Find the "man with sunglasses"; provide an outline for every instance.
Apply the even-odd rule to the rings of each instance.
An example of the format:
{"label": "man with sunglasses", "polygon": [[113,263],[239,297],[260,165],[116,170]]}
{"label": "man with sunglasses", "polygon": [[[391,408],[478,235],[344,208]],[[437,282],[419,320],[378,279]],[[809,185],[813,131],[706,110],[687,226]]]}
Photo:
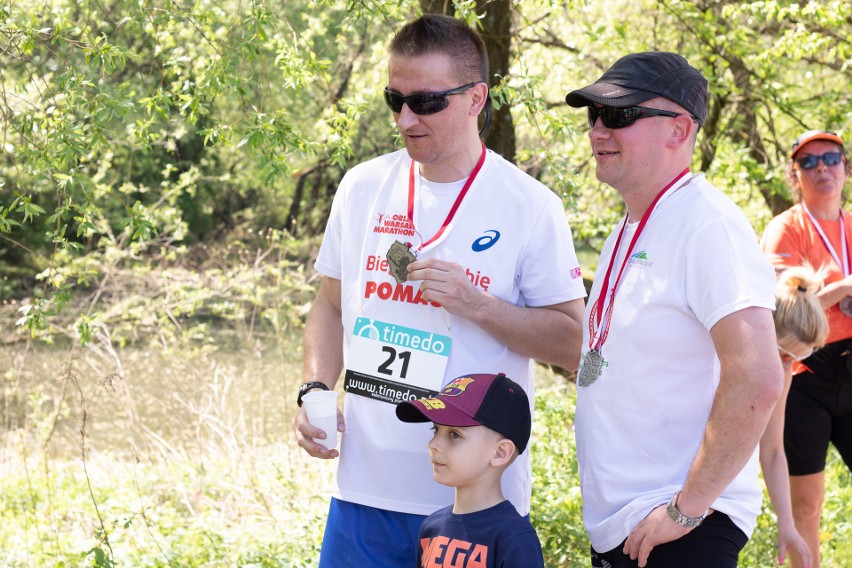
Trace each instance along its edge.
{"label": "man with sunglasses", "polygon": [[615,189],[624,200],[626,215],[605,242],[586,309],[575,421],[584,521],[592,546],[592,567],[723,568],[736,566],[738,555],[753,530],[762,500],[756,448],[783,386],[772,316],[775,288],[774,274],[744,213],[701,175],[689,172],[696,136],[707,115],[708,86],[706,79],[681,56],[663,51],[629,54],[616,62],[596,83],[566,95],[568,105],[588,108],[589,134],[598,179]]}
{"label": "man with sunglasses", "polygon": [[[797,357],[792,369],[793,375],[785,409],[784,444],[790,478],[791,499],[796,527],[808,543],[813,560],[812,567],[820,566],[820,535],[821,511],[825,493],[825,469],[829,443],[834,444],[847,465],[852,469],[852,215],[842,210],[843,191],[852,171],[846,155],[842,138],[837,133],[823,130],[809,130],[796,137],[789,156],[787,178],[799,202],[772,219],[765,229],[762,245],[778,271],[807,264],[825,270],[825,286],[816,294],[828,317],[829,331],[826,345],[801,360]],[[804,565],[798,557],[793,557],[791,565],[798,568]]]}
{"label": "man with sunglasses", "polygon": [[[304,384],[300,392],[334,388],[342,371],[345,416],[339,418],[339,431],[344,431],[340,451],[326,449],[314,440],[323,437],[300,409],[294,424],[298,443],[311,457],[340,459],[321,552],[320,568],[343,566],[397,567],[414,565],[417,559],[419,525],[428,514],[453,503],[453,490],[434,481],[428,448],[429,425],[399,423],[395,413],[396,403],[440,392],[448,381],[476,369],[513,376],[533,401],[533,358],[576,370],[579,360],[584,288],[562,203],[554,193],[487,148],[479,138],[478,116],[488,109],[488,61],[483,40],[462,21],[444,15],[426,15],[403,26],[390,42],[388,83],[383,94],[406,148],[359,165],[348,172],[337,191],[316,267],[324,278],[308,319],[304,344]],[[522,515],[529,515],[532,470],[527,451],[508,468],[502,479],[504,493]],[[447,566],[463,553],[455,544],[431,549],[447,556]]]}

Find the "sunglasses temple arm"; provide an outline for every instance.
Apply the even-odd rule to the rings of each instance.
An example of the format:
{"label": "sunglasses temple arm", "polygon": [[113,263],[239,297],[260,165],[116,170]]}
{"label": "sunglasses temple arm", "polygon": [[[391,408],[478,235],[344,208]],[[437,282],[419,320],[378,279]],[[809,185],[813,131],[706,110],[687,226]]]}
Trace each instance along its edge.
{"label": "sunglasses temple arm", "polygon": [[492,105],[492,101],[489,94],[487,98],[484,108],[485,112],[485,120],[484,125],[479,132],[480,136],[490,128],[492,121],[491,117]]}

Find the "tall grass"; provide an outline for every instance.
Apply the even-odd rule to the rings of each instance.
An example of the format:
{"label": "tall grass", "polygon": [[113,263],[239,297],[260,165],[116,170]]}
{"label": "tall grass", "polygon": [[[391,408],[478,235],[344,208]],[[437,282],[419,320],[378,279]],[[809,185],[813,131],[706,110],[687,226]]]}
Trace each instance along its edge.
{"label": "tall grass", "polygon": [[[235,343],[213,352],[182,354],[146,349],[125,349],[107,357],[74,354],[58,347],[0,348],[0,361],[7,361],[0,385],[0,412],[4,424],[0,436],[0,567],[83,566],[172,567],[308,567],[316,565],[335,463],[308,458],[294,443],[290,424],[296,410],[293,394],[301,376],[298,341],[290,337],[282,347]],[[575,400],[574,386],[546,369],[539,369],[532,454],[535,480],[532,519],[542,541],[548,567],[588,567],[588,542],[583,529],[573,434],[570,426]],[[852,533],[848,511],[852,478],[834,453],[827,474],[829,488],[825,506],[823,555],[825,566],[852,566]],[[767,499],[757,532],[742,554],[741,567],[775,566],[775,535]]]}

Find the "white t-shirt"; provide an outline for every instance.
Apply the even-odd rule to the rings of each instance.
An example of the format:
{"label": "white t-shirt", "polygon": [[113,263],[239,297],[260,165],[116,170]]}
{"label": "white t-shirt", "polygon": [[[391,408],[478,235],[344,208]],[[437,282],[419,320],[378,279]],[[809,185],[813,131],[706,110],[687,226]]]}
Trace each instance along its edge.
{"label": "white t-shirt", "polygon": [[[745,216],[731,201],[698,174],[685,185],[686,177],[661,199],[635,245],[616,292],[610,329],[601,351],[606,364],[596,382],[578,388],[575,424],[585,525],[594,549],[604,553],[618,546],[652,509],[667,502],[681,489],[701,441],[720,377],[720,366],[709,330],[723,317],[751,306],[774,309],[775,274]],[[711,507],[726,514],[749,537],[762,503],[756,451],[744,468]],[[619,230],[615,230],[605,243],[585,313],[583,354],[589,350],[588,317],[600,290]],[[619,249],[622,259],[639,224],[628,224]],[[622,263],[617,257],[610,279],[610,288]]]}
{"label": "white t-shirt", "polygon": [[[346,426],[337,473],[336,498],[386,510],[426,515],[453,502],[452,489],[434,482],[427,448],[432,423],[412,424],[397,420],[394,403],[440,389],[451,380],[466,373],[504,373],[525,388],[532,402],[534,393],[532,360],[513,352],[477,326],[419,298],[419,282],[397,283],[384,263],[393,241],[410,242],[416,247],[431,238],[443,221],[449,208],[445,195],[420,196],[421,191],[443,192],[448,184],[426,184],[432,190],[421,188],[420,175],[415,175],[415,228],[407,221],[410,158],[404,149],[358,165],[346,174],[337,192],[315,269],[325,276],[341,280],[346,394],[344,409]],[[495,153],[487,151],[486,161],[442,237],[421,251],[418,258],[438,258],[461,264],[474,285],[494,296],[517,306],[547,306],[583,297],[585,292],[568,224],[559,197]],[[532,481],[528,450],[503,475],[503,490],[521,514],[528,514]]]}

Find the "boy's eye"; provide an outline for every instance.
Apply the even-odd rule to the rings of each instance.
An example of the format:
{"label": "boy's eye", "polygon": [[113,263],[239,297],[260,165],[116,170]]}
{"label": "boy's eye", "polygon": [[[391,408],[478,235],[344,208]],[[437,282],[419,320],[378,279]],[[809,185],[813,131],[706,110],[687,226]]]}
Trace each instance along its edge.
{"label": "boy's eye", "polygon": [[461,438],[461,436],[459,432],[454,430],[452,431],[450,431],[449,434],[450,438],[456,439]]}

